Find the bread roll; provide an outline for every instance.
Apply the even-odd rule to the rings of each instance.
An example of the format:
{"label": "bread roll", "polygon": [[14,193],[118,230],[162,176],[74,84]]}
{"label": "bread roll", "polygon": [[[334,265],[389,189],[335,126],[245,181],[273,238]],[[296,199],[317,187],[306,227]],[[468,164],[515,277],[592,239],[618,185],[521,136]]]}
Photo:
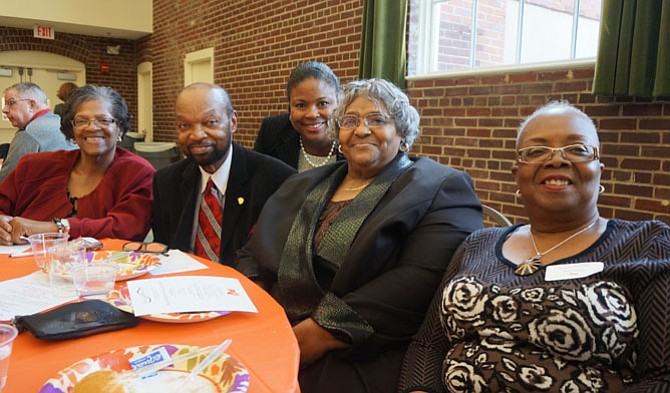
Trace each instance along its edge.
{"label": "bread roll", "polygon": [[122,382],[118,373],[112,370],[106,370],[102,370],[91,373],[86,376],[74,386],[73,393],[129,393]]}

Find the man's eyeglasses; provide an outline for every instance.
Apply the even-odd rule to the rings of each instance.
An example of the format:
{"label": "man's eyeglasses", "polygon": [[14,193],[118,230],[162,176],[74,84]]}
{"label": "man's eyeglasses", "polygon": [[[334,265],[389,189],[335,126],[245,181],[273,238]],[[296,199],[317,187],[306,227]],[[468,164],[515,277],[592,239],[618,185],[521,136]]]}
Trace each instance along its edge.
{"label": "man's eyeglasses", "polygon": [[10,107],[14,106],[17,102],[24,101],[29,101],[32,99],[12,99],[5,101],[4,106],[5,107]]}
{"label": "man's eyeglasses", "polygon": [[553,157],[554,153],[559,152],[563,158],[573,163],[593,161],[599,159],[599,149],[595,146],[587,144],[572,144],[558,148],[554,148],[546,146],[532,146],[520,149],[517,151],[518,157],[518,161],[522,163],[539,164],[545,163]]}
{"label": "man's eyeglasses", "polygon": [[168,246],[164,244],[156,242],[128,242],[123,245],[122,250],[128,252],[135,252],[153,254],[160,254],[167,255],[169,250]]}
{"label": "man's eyeglasses", "polygon": [[74,128],[84,128],[89,126],[93,122],[95,126],[103,128],[109,127],[117,121],[112,118],[98,118],[92,119],[78,118],[73,119],[71,122]]}
{"label": "man's eyeglasses", "polygon": [[[389,117],[380,113],[371,113],[363,116],[363,123],[366,127],[371,128],[376,128],[381,127],[387,124]],[[360,119],[358,116],[350,115],[346,115],[336,120],[338,124],[341,129],[353,129],[357,128],[360,124]]]}

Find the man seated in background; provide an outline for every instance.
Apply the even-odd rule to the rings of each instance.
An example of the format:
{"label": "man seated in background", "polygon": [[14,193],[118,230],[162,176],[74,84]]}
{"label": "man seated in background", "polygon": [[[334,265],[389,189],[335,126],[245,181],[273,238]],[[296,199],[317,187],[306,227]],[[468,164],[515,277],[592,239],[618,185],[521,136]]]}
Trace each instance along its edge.
{"label": "man seated in background", "polygon": [[1,112],[6,115],[13,127],[19,128],[11,142],[0,172],[0,181],[4,180],[7,176],[16,166],[19,160],[24,154],[37,152],[63,150],[71,150],[77,148],[75,144],[68,142],[60,129],[60,117],[52,112],[49,108],[46,95],[39,86],[33,83],[26,82],[12,85],[4,91],[4,105]]}
{"label": "man seated in background", "polygon": [[232,135],[237,129],[237,116],[227,92],[218,85],[206,83],[194,83],[184,88],[178,95],[176,105],[176,123],[180,149],[187,158],[158,171],[155,176],[153,186],[154,199],[152,227],[155,241],[162,242],[175,249],[193,253],[216,262],[231,265],[237,249],[241,248],[247,240],[266,200],[283,182],[286,178],[295,173],[295,169],[276,159],[244,148],[232,142]]}

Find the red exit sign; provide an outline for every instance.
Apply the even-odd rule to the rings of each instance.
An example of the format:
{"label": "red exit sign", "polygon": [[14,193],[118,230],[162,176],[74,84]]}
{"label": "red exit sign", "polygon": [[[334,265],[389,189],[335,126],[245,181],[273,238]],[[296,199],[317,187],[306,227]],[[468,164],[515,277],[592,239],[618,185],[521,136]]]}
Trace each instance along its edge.
{"label": "red exit sign", "polygon": [[34,25],[34,37],[38,38],[49,39],[55,39],[55,32],[53,28],[54,27],[42,25]]}

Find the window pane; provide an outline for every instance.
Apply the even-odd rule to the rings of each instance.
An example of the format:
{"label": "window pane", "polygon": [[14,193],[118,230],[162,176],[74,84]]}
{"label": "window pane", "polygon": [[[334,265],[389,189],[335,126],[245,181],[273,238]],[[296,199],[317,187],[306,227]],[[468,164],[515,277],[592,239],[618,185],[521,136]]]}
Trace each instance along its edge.
{"label": "window pane", "polygon": [[517,18],[516,13],[510,14],[505,5],[508,1],[500,0],[480,0],[477,5],[477,38],[474,68],[489,67],[510,64],[514,64],[516,49],[516,35]]}
{"label": "window pane", "polygon": [[[520,64],[529,63],[556,61],[570,59],[572,40],[572,36],[574,1],[570,0],[527,0],[524,7]],[[510,1],[510,6],[518,8],[518,1]]]}
{"label": "window pane", "polygon": [[579,59],[588,58],[595,58],[597,54],[599,34],[599,29],[601,17],[601,4],[602,0],[581,0],[579,12],[579,27],[577,32],[576,51],[575,58]]}
{"label": "window pane", "polygon": [[472,32],[472,12],[473,0],[457,0],[455,1],[446,1],[436,5],[436,8],[439,14],[438,25],[438,43],[437,48],[438,52],[437,65],[437,70],[442,71],[452,71],[466,69],[470,68]]}
{"label": "window pane", "polygon": [[[455,0],[411,0],[410,6],[409,51],[408,69],[410,75],[457,71],[510,65],[595,58],[597,47],[601,4],[602,0],[579,0],[579,19],[574,18],[576,0]],[[420,11],[429,14],[421,16]]]}

